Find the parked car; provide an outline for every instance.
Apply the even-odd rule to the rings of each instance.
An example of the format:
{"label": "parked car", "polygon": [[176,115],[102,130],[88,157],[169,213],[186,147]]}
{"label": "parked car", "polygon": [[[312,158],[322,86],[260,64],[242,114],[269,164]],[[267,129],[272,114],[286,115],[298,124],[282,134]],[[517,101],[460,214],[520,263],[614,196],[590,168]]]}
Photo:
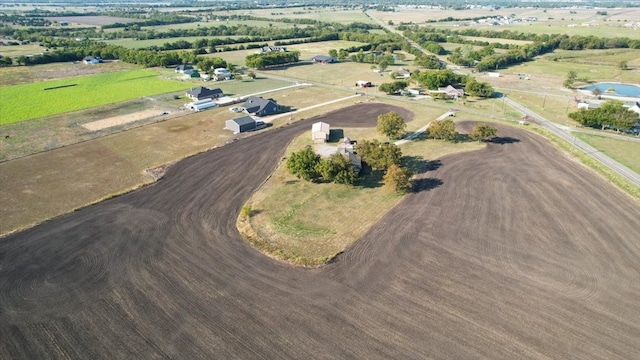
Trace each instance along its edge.
{"label": "parked car", "polygon": [[237,113],[242,111],[242,109],[238,107],[231,107],[229,110],[233,112]]}

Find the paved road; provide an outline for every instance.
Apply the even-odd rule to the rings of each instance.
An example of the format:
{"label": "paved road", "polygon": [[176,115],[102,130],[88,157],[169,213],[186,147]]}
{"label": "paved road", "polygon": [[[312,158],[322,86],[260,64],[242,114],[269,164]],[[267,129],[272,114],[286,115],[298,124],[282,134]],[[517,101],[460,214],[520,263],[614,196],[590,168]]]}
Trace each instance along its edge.
{"label": "paved road", "polygon": [[554,123],[547,120],[541,116],[526,108],[520,104],[508,97],[503,98],[510,106],[524,114],[549,130],[593,158],[630,181],[640,188],[640,175],[607,156],[601,152],[573,135],[568,131],[563,129]]}

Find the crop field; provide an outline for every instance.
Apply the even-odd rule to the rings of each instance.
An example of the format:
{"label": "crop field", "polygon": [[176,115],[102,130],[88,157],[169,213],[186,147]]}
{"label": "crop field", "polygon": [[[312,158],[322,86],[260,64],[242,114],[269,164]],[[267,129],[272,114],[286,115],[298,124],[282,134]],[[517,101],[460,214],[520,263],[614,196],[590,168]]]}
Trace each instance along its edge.
{"label": "crop field", "polygon": [[584,141],[605,154],[636,172],[640,174],[640,142],[636,142],[622,139],[615,139],[603,136],[588,134],[580,132],[573,132],[572,134]]}
{"label": "crop field", "polygon": [[[537,23],[552,24],[563,24],[595,22],[600,23],[622,24],[626,21],[637,21],[640,11],[636,8],[611,8],[605,9],[609,15],[604,16],[595,14],[602,9],[556,9],[532,8],[508,8],[496,10],[490,9],[473,9],[461,10],[430,8],[426,7],[416,8],[408,7],[398,7],[395,12],[383,12],[372,10],[368,10],[372,15],[386,22],[391,20],[395,23],[410,22],[421,24],[428,20],[440,20],[450,17],[459,19],[483,17],[510,16],[517,18],[533,17],[537,18]],[[513,25],[523,25],[529,27],[527,22]],[[434,26],[441,23],[427,23]],[[569,12],[575,10],[575,15]],[[451,21],[450,25],[455,24]]]}
{"label": "crop field", "polygon": [[73,78],[4,87],[0,93],[0,110],[2,117],[0,124],[5,124],[67,112],[110,103],[132,99],[137,97],[175,91],[187,88],[190,86],[182,82],[158,78],[158,71],[148,69],[141,69],[120,72],[99,74]]}
{"label": "crop field", "polygon": [[[640,296],[637,233],[639,204],[578,163],[572,160],[539,136],[514,127],[498,126],[503,141],[489,144],[483,149],[441,157],[439,163],[416,179],[418,187],[332,262],[320,268],[298,268],[269,259],[242,241],[235,224],[242,205],[282,161],[285,146],[318,119],[310,119],[285,127],[254,134],[171,165],[163,179],[150,186],[59,217],[28,230],[3,237],[0,243],[2,290],[0,298],[0,358],[147,358],[299,358],[301,354],[320,354],[328,358],[409,358],[574,359],[633,358],[640,350]],[[213,134],[202,131],[213,125],[205,116],[181,124],[167,122],[144,129],[143,142],[121,138],[119,143],[90,142],[99,145],[91,154],[79,152],[59,159],[67,163],[110,156],[111,166],[97,167],[94,176],[109,181],[121,162],[135,162],[142,148],[155,157],[167,156],[156,140],[166,135],[173,143],[169,150],[191,142],[194,134],[214,145]],[[334,118],[326,117],[334,128],[375,126],[375,105],[360,104]],[[91,192],[88,183],[75,192]]]}
{"label": "crop field", "polygon": [[355,22],[372,23],[372,21],[362,10],[346,9],[339,7],[321,7],[317,8],[305,7],[297,8],[260,9],[242,10],[235,11],[238,13],[260,17],[272,18],[276,21],[281,18],[302,19],[309,19],[347,24]]}
{"label": "crop field", "polygon": [[462,36],[462,38],[469,40],[479,41],[483,41],[487,42],[492,43],[498,42],[504,44],[523,45],[532,43],[532,41],[519,40],[507,39],[498,38],[478,37],[466,36]]}
{"label": "crop field", "polygon": [[0,87],[3,87],[20,84],[39,82],[57,79],[69,78],[87,75],[128,70],[139,69],[139,66],[119,61],[109,61],[96,66],[88,66],[80,63],[76,64],[67,62],[28,66],[16,66],[0,68]]}
{"label": "crop field", "polygon": [[[135,19],[121,17],[103,16],[62,16],[60,17],[46,17],[46,19],[57,22],[64,21],[68,21],[70,26],[76,25],[85,26],[94,26],[99,27],[103,25],[108,25],[116,23],[128,23],[138,21]],[[83,11],[87,11],[85,8]]]}
{"label": "crop field", "polygon": [[[171,43],[175,42],[179,40],[183,40],[191,42],[205,38],[206,39],[210,39],[219,38],[224,39],[231,38],[231,39],[243,37],[244,36],[197,36],[193,37],[185,37],[171,38],[153,39],[139,40],[130,38],[126,38],[113,40],[105,40],[104,42],[108,44],[118,45],[124,47],[137,49],[142,48],[146,48],[152,46],[158,46],[162,45],[166,43]],[[240,44],[230,44],[230,46],[236,46]]]}
{"label": "crop field", "polygon": [[24,55],[24,56],[37,54],[45,52],[45,48],[35,43],[30,43],[23,45],[18,45],[4,46],[0,47],[0,55],[14,58],[20,56]]}
{"label": "crop field", "polygon": [[[288,23],[253,20],[228,20],[220,21],[212,20],[208,22],[195,22],[191,23],[175,24],[152,26],[146,26],[142,28],[146,30],[152,29],[158,32],[161,32],[173,29],[190,29],[202,27],[231,26],[237,26],[242,25],[254,27],[269,27],[269,25],[280,28],[291,28],[295,24]],[[303,28],[309,25],[299,24],[298,23],[297,27]],[[115,32],[116,29],[109,29]]]}

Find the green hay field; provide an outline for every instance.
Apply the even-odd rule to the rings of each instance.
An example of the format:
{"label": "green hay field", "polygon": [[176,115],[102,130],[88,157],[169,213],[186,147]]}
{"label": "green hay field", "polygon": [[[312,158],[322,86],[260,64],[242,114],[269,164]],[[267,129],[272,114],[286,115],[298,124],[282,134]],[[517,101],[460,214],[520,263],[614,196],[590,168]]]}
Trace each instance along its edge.
{"label": "green hay field", "polygon": [[[181,90],[189,88],[191,84],[178,81],[163,79],[158,76],[158,71],[147,69],[139,69],[112,73],[108,73],[50,81],[5,87],[0,92],[0,124],[7,124],[96,106],[128,100],[143,96],[151,95]],[[65,87],[49,90],[43,89],[76,84],[73,86]]]}

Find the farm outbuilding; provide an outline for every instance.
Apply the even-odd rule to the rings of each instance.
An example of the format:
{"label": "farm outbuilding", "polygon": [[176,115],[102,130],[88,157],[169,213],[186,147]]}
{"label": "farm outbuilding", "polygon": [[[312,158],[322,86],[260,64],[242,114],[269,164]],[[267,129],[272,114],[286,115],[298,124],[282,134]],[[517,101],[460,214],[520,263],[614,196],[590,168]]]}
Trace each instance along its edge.
{"label": "farm outbuilding", "polygon": [[243,116],[243,117],[227,120],[225,124],[225,128],[234,132],[235,133],[239,133],[256,130],[256,121],[252,117],[248,116]]}
{"label": "farm outbuilding", "polygon": [[337,61],[338,60],[330,56],[322,55],[315,55],[311,60],[313,63],[326,64],[336,63]]}
{"label": "farm outbuilding", "polygon": [[316,143],[322,143],[326,142],[329,138],[330,132],[330,125],[326,123],[322,122],[317,122],[312,125],[312,140]]}

